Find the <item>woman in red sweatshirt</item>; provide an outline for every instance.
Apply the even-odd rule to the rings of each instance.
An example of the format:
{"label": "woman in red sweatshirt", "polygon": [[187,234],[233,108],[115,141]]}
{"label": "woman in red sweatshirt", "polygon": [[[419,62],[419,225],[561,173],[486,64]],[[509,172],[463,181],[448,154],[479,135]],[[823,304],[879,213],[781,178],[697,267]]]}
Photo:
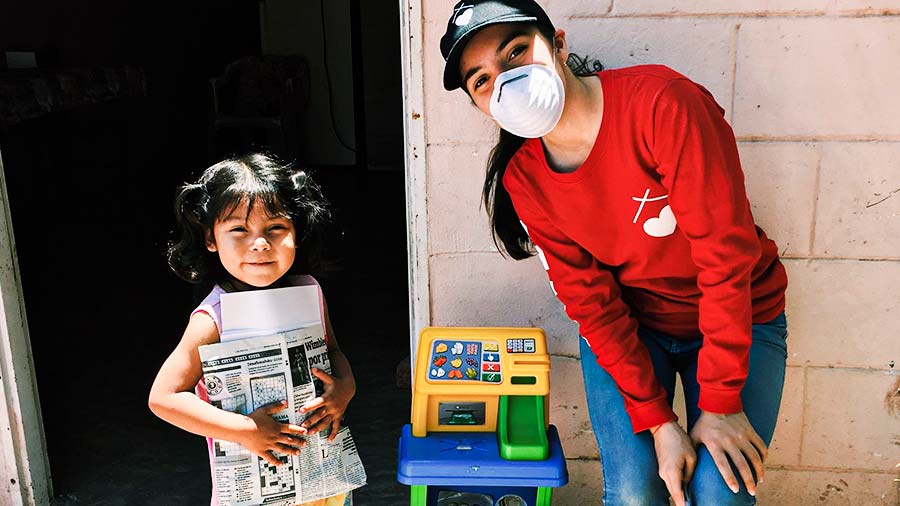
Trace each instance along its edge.
{"label": "woman in red sweatshirt", "polygon": [[[582,366],[590,414],[602,461],[605,506],[622,504],[667,505],[670,494],[676,504],[713,505],[752,504],[775,425],[783,384],[786,357],[784,299],[787,278],[775,245],[753,221],[746,195],[735,139],[719,105],[705,88],[665,66],[651,65],[592,72],[572,71],[565,35],[533,0],[463,0],[454,7],[441,43],[446,90],[464,89],[475,105],[502,128],[488,164],[484,195],[498,249],[518,260],[537,253],[567,314],[580,325]],[[672,409],[676,372],[681,377],[687,409],[686,433]]]}

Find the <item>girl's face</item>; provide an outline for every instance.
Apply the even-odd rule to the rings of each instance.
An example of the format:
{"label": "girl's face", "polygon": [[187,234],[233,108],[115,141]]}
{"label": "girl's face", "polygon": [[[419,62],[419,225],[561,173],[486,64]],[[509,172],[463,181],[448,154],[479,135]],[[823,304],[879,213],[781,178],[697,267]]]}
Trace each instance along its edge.
{"label": "girl's face", "polygon": [[[528,64],[541,64],[551,67],[558,65],[568,56],[565,45],[565,33],[561,30],[557,30],[555,43],[549,42],[540,34],[537,26],[512,23],[490,25],[477,33],[466,45],[460,57],[460,74],[464,88],[469,94],[477,108],[491,117],[489,106],[495,79],[502,72]],[[560,51],[554,56],[554,43],[559,47]],[[562,75],[560,68],[555,69]]]}
{"label": "girl's face", "polygon": [[250,214],[245,200],[227,216],[221,217],[215,222],[211,236],[207,235],[207,249],[212,252],[217,252],[223,267],[237,280],[250,286],[260,288],[271,285],[285,274],[293,264],[296,255],[295,228],[291,220],[285,216],[269,216],[264,207],[259,204],[254,205]]}

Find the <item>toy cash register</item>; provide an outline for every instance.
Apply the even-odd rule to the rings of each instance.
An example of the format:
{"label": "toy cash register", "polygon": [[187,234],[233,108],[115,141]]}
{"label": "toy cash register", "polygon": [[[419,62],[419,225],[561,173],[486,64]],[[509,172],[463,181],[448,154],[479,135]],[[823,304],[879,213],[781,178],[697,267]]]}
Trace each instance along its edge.
{"label": "toy cash register", "polygon": [[448,328],[430,327],[422,331],[416,360],[411,424],[404,426],[399,447],[398,481],[411,486],[411,506],[550,506],[553,487],[565,485],[569,479],[556,427],[549,425],[549,381],[550,361],[543,331],[535,328]]}

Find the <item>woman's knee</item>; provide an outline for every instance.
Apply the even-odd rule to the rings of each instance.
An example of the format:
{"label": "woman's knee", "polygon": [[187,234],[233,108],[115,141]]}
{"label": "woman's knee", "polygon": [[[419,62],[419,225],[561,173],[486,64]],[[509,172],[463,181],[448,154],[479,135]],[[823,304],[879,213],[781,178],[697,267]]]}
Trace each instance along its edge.
{"label": "woman's knee", "polygon": [[659,479],[659,483],[648,483],[646,479],[642,481],[609,487],[604,483],[603,506],[669,506],[668,493],[663,483]]}
{"label": "woman's knee", "polygon": [[644,459],[637,458],[629,462],[608,463],[603,473],[603,506],[669,506],[668,495],[664,482],[658,477],[654,459],[653,465],[643,461]]}
{"label": "woman's knee", "polygon": [[691,506],[751,506],[756,504],[756,499],[748,493],[736,468],[732,465],[732,471],[738,480],[740,488],[736,494],[728,486],[705,447],[701,446],[698,450],[698,462],[693,476],[688,486],[688,491]]}
{"label": "woman's knee", "polygon": [[709,476],[699,479],[696,475],[689,486],[689,494],[691,499],[690,506],[752,506],[756,504],[756,498],[752,496],[747,492],[746,488],[742,485],[737,493],[732,492],[725,483],[721,476],[717,473],[713,476]]}

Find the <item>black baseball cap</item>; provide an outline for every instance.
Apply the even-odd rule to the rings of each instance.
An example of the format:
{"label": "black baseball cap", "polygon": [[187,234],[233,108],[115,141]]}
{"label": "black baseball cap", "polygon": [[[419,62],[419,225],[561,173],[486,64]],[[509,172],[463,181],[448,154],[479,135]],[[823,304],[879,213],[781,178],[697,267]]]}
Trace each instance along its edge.
{"label": "black baseball cap", "polygon": [[554,28],[549,18],[542,8],[534,0],[462,0],[455,5],[447,26],[446,32],[441,39],[440,48],[445,61],[443,80],[445,89],[449,91],[461,87],[459,71],[459,60],[466,43],[481,29],[494,24],[505,23],[532,23],[553,32]]}

